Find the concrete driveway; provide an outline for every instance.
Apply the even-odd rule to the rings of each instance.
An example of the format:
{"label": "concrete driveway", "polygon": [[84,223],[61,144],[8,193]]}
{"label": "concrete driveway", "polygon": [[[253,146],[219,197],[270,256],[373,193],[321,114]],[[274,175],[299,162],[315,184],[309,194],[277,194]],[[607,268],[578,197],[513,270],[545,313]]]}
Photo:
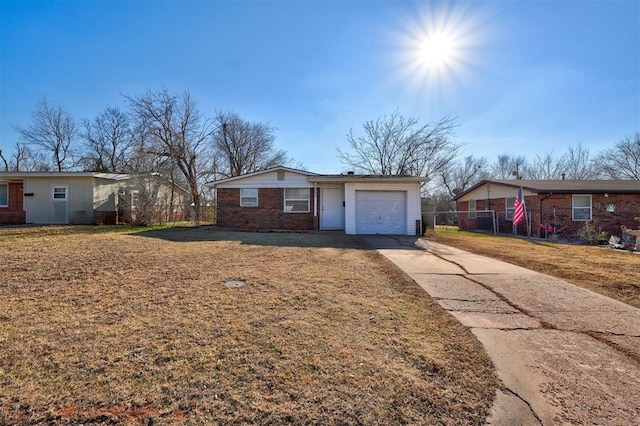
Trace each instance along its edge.
{"label": "concrete driveway", "polygon": [[469,327],[483,345],[495,364],[504,386],[498,393],[488,425],[555,425],[559,424],[610,425],[640,425],[640,310],[558,279],[509,264],[418,238],[404,237],[369,236],[365,240],[405,272],[463,324]]}

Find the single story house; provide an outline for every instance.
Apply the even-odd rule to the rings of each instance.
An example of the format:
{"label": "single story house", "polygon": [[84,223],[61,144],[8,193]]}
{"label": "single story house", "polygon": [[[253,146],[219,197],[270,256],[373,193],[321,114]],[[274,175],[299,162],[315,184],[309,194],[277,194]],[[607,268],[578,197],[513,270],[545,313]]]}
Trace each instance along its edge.
{"label": "single story house", "polygon": [[216,190],[216,225],[223,227],[250,229],[323,230],[342,230],[348,234],[382,234],[415,235],[420,233],[421,225],[420,196],[420,185],[426,178],[402,176],[360,175],[351,173],[336,175],[324,175],[283,167],[276,167],[270,169],[210,182],[208,186]]}
{"label": "single story house", "polygon": [[[513,229],[514,202],[521,186],[532,235],[542,236],[557,233],[569,236],[577,236],[579,229],[585,227],[585,222],[591,222],[596,229],[607,233],[619,235],[621,224],[633,229],[640,228],[640,181],[636,180],[484,180],[454,197],[457,207],[459,228],[466,230],[492,230],[495,219],[498,232],[510,233]],[[524,221],[518,225],[518,233],[527,234],[526,225]]]}
{"label": "single story house", "polygon": [[[168,190],[163,188],[168,186],[166,179],[153,175],[138,176],[127,174],[87,172],[0,172],[0,225],[13,224],[113,224],[134,218],[141,206],[141,194],[147,194],[149,188],[154,188],[153,200],[156,205],[161,205],[166,202]],[[171,198],[175,200],[186,198],[186,190],[171,184],[171,191],[180,195]],[[184,201],[178,201],[175,206],[182,212]]]}

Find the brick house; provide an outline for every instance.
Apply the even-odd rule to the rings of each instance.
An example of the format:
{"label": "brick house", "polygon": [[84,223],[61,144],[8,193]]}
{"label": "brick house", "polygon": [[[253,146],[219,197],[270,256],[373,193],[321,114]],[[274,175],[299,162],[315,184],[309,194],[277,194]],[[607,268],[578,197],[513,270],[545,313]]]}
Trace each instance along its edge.
{"label": "brick house", "polygon": [[342,230],[349,234],[391,234],[414,235],[420,230],[420,184],[425,178],[401,176],[358,175],[354,174],[324,175],[283,167],[270,169],[211,182],[206,185],[215,190],[216,202],[216,225],[222,227],[249,229],[322,230]]}
{"label": "brick house", "polygon": [[[157,175],[136,176],[127,174],[84,172],[0,172],[0,225],[19,224],[114,224],[120,221],[133,219],[141,206],[143,195],[153,189],[153,199],[155,203],[165,203],[169,193],[167,180]],[[173,200],[186,200],[187,191],[175,185],[170,185],[173,190]],[[184,211],[184,201],[177,201],[172,211],[175,213]]]}
{"label": "brick house", "polygon": [[[640,228],[640,181],[634,180],[485,180],[454,197],[457,207],[459,228],[466,230],[491,230],[495,219],[498,232],[511,233],[513,229],[512,221],[515,201],[519,187],[522,186],[532,236],[546,236],[554,232],[569,236],[577,236],[579,229],[584,227],[586,222],[592,223],[597,229],[610,234],[619,235],[621,224],[633,229]],[[524,235],[528,232],[524,221],[518,225],[518,233]]]}

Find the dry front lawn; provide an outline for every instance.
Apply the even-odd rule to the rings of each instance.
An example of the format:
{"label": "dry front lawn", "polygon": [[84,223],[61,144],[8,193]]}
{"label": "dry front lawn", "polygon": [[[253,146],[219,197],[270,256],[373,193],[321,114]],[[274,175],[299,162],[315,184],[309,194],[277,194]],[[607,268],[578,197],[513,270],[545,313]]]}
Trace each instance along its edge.
{"label": "dry front lawn", "polygon": [[[342,235],[225,233],[205,227],[139,231],[105,227],[0,228],[0,424],[311,424],[481,424],[487,416],[498,383],[492,365],[478,341],[418,287],[374,251],[361,246],[357,238]],[[246,286],[232,289],[222,286],[227,280],[246,280]]]}
{"label": "dry front lawn", "polygon": [[439,228],[434,232],[428,233],[426,237],[437,242],[489,257],[501,260],[546,274],[560,278],[577,285],[640,308],[640,254],[628,251],[612,249],[606,247],[570,244],[546,240],[519,238],[507,236],[498,236]]}

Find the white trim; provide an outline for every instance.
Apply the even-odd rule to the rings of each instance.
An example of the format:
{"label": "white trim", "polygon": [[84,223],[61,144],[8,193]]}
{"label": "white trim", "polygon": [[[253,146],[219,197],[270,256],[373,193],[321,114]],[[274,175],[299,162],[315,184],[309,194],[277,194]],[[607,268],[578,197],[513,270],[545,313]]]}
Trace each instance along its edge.
{"label": "white trim", "polygon": [[[311,192],[309,188],[302,187],[304,188],[284,188],[284,195],[283,197],[284,201],[283,210],[284,213],[310,213],[310,196]],[[305,211],[299,210],[287,210],[287,201],[295,202],[299,202],[304,201],[307,203],[307,207]],[[307,192],[306,198],[287,198],[287,190],[306,190]]]}
{"label": "white trim", "polygon": [[346,182],[344,195],[345,207],[345,234],[356,234],[356,222],[355,195],[356,191],[364,190],[379,191],[407,191],[406,208],[406,235],[416,235],[416,229],[415,227],[416,221],[421,221],[421,211],[420,188],[418,182],[409,182],[402,183],[396,182],[381,183],[365,182]]}
{"label": "white trim", "polygon": [[206,186],[213,188],[217,187],[218,185],[225,184],[244,179],[264,174],[277,172],[280,171],[284,171],[306,176],[312,176],[316,175],[315,173],[284,167],[276,167],[274,168],[268,169],[227,178],[205,183],[205,187]]}
{"label": "white trim", "polygon": [[[572,221],[591,221],[593,216],[593,198],[591,194],[572,194]],[[576,207],[575,202],[576,197],[589,197],[589,207],[584,206],[580,206]],[[576,209],[580,209],[583,210],[588,209],[589,213],[589,219],[582,218],[580,219],[576,219]]]}
{"label": "white trim", "polygon": [[[53,184],[55,185],[51,185],[51,199],[56,202],[64,202],[68,201],[69,197],[69,189],[68,185],[57,185]],[[56,197],[56,189],[64,189],[64,196],[63,198],[59,197]]]}
{"label": "white trim", "polygon": [[[515,197],[505,197],[505,221],[513,221],[513,219],[515,212],[515,202],[517,198],[517,196]],[[508,202],[511,198],[513,201],[510,205]]]}
{"label": "white trim", "polygon": [[[320,208],[319,227],[320,230],[329,230],[344,229],[345,215],[344,185],[334,184],[330,184],[328,185],[324,184],[319,187]],[[331,206],[327,206],[326,189],[333,190],[337,190],[339,193],[338,201],[339,200],[337,211],[332,212]],[[336,217],[340,216],[340,224],[337,226],[326,226],[326,215],[331,215],[331,213],[335,213]]]}
{"label": "white trim", "polygon": [[13,179],[36,178],[63,178],[86,177],[100,178],[114,180],[126,180],[136,176],[135,175],[116,173],[88,172],[0,172],[0,179]]}
{"label": "white trim", "polygon": [[[468,202],[468,208],[469,212],[468,217],[470,219],[476,219],[477,217],[477,200],[471,198]],[[473,206],[470,204],[473,203]]]}
{"label": "white trim", "polygon": [[[258,207],[259,205],[259,188],[239,188],[240,207]],[[243,201],[245,199],[254,199],[255,197],[255,204],[251,203],[247,204],[244,204]],[[243,197],[243,191],[255,191],[255,195],[244,195]]]}

